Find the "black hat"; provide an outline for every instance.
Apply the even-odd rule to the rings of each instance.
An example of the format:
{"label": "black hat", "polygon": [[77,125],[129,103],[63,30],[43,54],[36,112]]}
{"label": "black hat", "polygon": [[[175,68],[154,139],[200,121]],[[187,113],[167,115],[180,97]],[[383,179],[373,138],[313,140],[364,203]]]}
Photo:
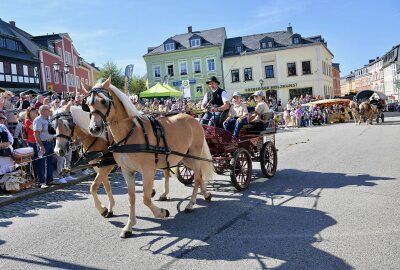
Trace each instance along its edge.
{"label": "black hat", "polygon": [[217,76],[213,76],[209,78],[210,79],[206,81],[206,84],[208,84],[213,81],[217,83],[219,86],[220,83],[216,77]]}

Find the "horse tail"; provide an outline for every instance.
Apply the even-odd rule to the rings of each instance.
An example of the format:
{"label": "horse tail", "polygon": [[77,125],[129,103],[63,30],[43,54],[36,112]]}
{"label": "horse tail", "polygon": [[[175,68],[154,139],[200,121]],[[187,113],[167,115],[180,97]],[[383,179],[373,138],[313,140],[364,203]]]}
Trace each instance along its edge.
{"label": "horse tail", "polygon": [[[200,161],[200,169],[203,179],[203,180],[207,185],[208,180],[212,179],[215,173],[213,162],[207,161]],[[202,148],[201,157],[202,157],[206,159],[212,160],[211,151],[210,153],[209,147],[207,143],[205,137],[204,139]]]}

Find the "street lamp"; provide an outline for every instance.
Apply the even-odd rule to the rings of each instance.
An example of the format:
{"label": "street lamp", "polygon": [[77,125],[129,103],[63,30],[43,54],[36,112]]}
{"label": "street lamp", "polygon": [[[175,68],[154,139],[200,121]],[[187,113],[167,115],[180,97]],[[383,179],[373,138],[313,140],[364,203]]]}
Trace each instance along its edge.
{"label": "street lamp", "polygon": [[261,79],[259,80],[261,91],[262,89],[263,83],[264,83],[263,79]]}
{"label": "street lamp", "polygon": [[68,64],[64,65],[63,69],[61,71],[60,66],[60,64],[58,63],[54,63],[53,66],[54,71],[60,74],[61,75],[62,87],[62,97],[64,100],[65,96],[65,89],[64,91],[65,78],[66,74],[68,74],[70,70],[70,66]]}

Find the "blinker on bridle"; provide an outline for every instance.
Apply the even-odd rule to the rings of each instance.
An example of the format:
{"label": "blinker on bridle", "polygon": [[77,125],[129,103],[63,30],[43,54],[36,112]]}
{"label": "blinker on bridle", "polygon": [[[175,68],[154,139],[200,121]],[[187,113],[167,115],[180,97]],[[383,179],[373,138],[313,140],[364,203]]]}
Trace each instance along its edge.
{"label": "blinker on bridle", "polygon": [[[107,91],[102,88],[92,88],[89,92],[87,96],[82,100],[82,110],[90,113],[90,119],[93,114],[98,114],[101,118],[104,123],[107,124],[107,122],[106,118],[107,118],[110,111],[112,102],[112,98],[108,91]],[[94,100],[94,96],[99,94],[100,93],[106,96],[109,100],[102,103],[107,109],[106,113],[104,114],[100,111],[98,110],[93,110],[92,112],[88,106],[93,104]],[[88,97],[92,97],[89,105],[87,104],[87,99]]]}

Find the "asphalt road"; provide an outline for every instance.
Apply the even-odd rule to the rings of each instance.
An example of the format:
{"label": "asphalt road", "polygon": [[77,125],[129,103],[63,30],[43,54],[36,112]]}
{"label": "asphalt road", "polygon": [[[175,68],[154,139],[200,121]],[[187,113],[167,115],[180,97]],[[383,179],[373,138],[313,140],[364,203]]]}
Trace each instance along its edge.
{"label": "asphalt road", "polygon": [[[115,217],[108,219],[102,218],[95,209],[89,193],[89,182],[84,182],[68,188],[54,191],[0,208],[0,269],[227,269],[400,269],[400,226],[400,161],[400,113],[386,113],[385,124],[356,126],[352,123],[284,130],[275,135],[278,149],[278,171],[274,178],[268,180],[262,177],[258,164],[254,163],[254,179],[247,191],[237,193],[229,182],[229,174],[218,175],[208,184],[214,195],[212,203],[207,203],[200,195],[194,213],[187,214],[183,212],[191,192],[191,187],[185,187],[174,178],[171,182],[170,201],[155,203],[171,212],[171,217],[163,220],[154,218],[144,205],[139,194],[136,206],[138,221],[132,238],[120,239],[119,234],[127,219],[128,207],[126,186],[120,174],[113,174],[111,181],[116,200]],[[163,183],[159,174],[155,189],[160,194]],[[102,189],[100,199],[106,204],[106,197]],[[136,191],[141,192],[140,181]]]}

